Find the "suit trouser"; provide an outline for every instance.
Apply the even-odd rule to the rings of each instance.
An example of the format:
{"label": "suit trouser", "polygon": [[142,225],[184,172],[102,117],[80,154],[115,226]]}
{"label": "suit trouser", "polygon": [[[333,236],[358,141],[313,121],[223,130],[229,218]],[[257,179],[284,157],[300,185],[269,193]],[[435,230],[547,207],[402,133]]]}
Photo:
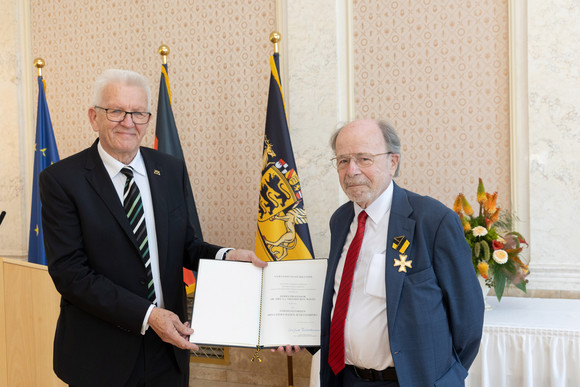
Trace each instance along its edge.
{"label": "suit trouser", "polygon": [[133,372],[126,386],[129,387],[143,387],[188,386],[189,371],[185,374],[181,373],[176,361],[174,351],[172,345],[163,342],[153,330],[149,328],[143,338],[141,349]]}
{"label": "suit trouser", "polygon": [[132,372],[128,380],[124,385],[126,387],[188,387],[189,372],[181,373],[177,364],[172,346],[162,341],[150,327],[143,337],[140,351],[136,362]]}

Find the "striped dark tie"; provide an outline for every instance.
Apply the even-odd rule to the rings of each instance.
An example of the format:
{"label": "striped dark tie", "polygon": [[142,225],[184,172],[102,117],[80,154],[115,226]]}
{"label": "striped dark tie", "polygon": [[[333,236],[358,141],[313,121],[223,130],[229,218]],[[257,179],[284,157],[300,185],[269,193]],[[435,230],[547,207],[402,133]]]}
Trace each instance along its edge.
{"label": "striped dark tie", "polygon": [[148,300],[156,305],[156,297],[151,268],[151,264],[146,226],[145,216],[140,191],[133,177],[133,172],[131,168],[123,167],[121,171],[127,178],[125,183],[123,197],[123,203],[126,214],[130,224],[136,237],[137,242],[146,271],[147,276]]}

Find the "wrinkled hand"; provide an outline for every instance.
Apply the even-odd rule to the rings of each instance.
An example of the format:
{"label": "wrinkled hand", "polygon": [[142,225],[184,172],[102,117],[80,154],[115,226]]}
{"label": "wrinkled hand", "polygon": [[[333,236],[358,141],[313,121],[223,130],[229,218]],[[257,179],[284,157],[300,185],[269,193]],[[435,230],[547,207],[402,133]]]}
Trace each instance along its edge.
{"label": "wrinkled hand", "polygon": [[236,261],[240,261],[253,262],[251,263],[258,267],[263,267],[267,266],[267,262],[261,260],[257,257],[253,251],[241,249],[237,249],[231,250],[227,253],[226,260]]}
{"label": "wrinkled hand", "polygon": [[300,346],[296,346],[286,345],[288,346],[284,347],[281,346],[276,349],[272,348],[271,351],[271,352],[275,352],[284,353],[289,356],[291,356],[295,353],[301,352],[299,351],[301,350]]}
{"label": "wrinkled hand", "polygon": [[157,334],[163,341],[182,349],[194,350],[196,351],[200,348],[195,344],[189,342],[189,337],[193,332],[189,325],[189,322],[182,323],[176,314],[166,309],[154,307],[149,317],[148,324]]}

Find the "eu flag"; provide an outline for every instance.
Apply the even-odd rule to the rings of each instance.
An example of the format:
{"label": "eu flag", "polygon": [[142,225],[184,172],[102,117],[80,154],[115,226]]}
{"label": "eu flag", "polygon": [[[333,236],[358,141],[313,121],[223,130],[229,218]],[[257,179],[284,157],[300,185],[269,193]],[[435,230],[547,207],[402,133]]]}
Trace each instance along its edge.
{"label": "eu flag", "polygon": [[265,130],[262,164],[262,171],[258,215],[258,225],[255,252],[260,259],[267,261],[276,261],[286,259],[310,259],[314,257],[300,183],[298,175],[290,139],[286,116],[284,100],[278,71],[279,65],[279,54],[275,53],[270,59],[271,72]]}
{"label": "eu flag", "polygon": [[[154,148],[160,151],[184,160],[183,154],[171,105],[171,94],[166,64],[162,64],[159,91],[157,116]],[[188,215],[191,223],[195,230],[195,234],[199,239],[203,240],[202,232],[198,217],[192,189],[188,178],[186,183],[188,192]],[[189,270],[184,268],[184,281],[188,287],[187,291],[189,295],[192,291],[195,280],[193,273]]]}
{"label": "eu flag", "polygon": [[41,205],[38,181],[40,172],[46,167],[58,161],[59,157],[45,94],[45,84],[42,76],[38,76],[38,101],[37,114],[36,133],[34,155],[34,164],[32,194],[30,230],[29,235],[28,261],[35,263],[46,265],[46,257],[43,239],[43,235],[41,217]]}

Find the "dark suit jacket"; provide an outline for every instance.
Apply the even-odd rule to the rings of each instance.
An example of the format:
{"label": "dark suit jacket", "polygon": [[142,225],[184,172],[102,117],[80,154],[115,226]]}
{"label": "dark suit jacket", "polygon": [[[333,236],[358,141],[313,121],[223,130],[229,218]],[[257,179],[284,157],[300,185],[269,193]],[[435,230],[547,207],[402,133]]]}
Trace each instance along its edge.
{"label": "dark suit jacket", "polygon": [[[49,272],[62,298],[54,345],[54,370],[59,377],[70,384],[88,386],[121,386],[128,377],[135,364],[142,340],[141,326],[150,303],[146,297],[146,274],[135,239],[114,186],[98,154],[97,139],[92,147],[48,167],[40,175],[40,191],[44,237]],[[199,258],[214,258],[219,248],[196,239],[187,215],[185,182],[188,178],[183,161],[148,148],[141,148],[150,186],[154,210],[158,246],[161,283],[166,308],[176,313],[183,321],[187,321],[182,270],[183,266],[196,271]],[[188,372],[188,351],[173,348],[180,369]]]}
{"label": "dark suit jacket", "polygon": [[[402,189],[395,184],[388,228],[385,280],[386,284],[388,329],[390,341],[390,347],[398,377],[401,386],[462,386],[468,370],[478,351],[482,332],[484,308],[483,300],[472,262],[470,249],[465,240],[460,220],[455,213],[436,200]],[[328,364],[328,354],[331,313],[333,305],[334,281],[337,266],[354,214],[353,203],[349,202],[339,208],[330,219],[331,245],[322,309],[321,340],[321,386],[342,386],[341,374],[336,378]],[[399,259],[399,252],[392,247],[394,237],[405,236],[411,244],[405,252],[413,267],[402,273],[394,265],[394,258]]]}

